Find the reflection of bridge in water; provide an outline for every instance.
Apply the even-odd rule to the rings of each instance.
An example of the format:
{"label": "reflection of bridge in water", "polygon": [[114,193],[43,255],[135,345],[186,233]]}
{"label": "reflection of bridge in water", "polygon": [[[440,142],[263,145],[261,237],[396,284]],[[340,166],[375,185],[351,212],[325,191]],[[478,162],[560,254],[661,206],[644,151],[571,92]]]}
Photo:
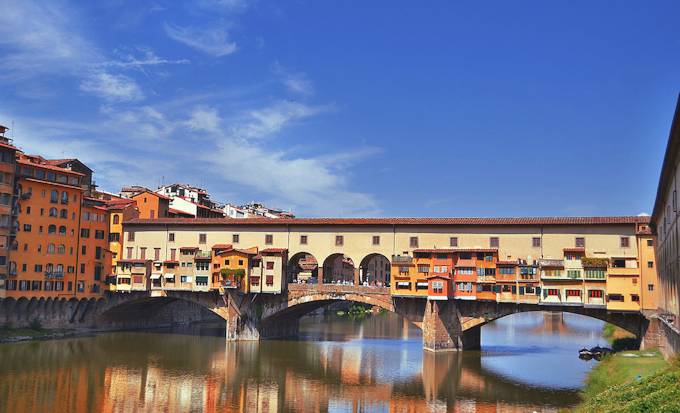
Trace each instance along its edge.
{"label": "reflection of bridge in water", "polygon": [[[461,401],[479,406],[537,406],[555,403],[557,396],[562,403],[570,404],[577,401],[576,392],[560,392],[528,386],[498,375],[484,368],[478,353],[422,353],[408,342],[396,344],[273,341],[225,344],[219,338],[137,333],[115,333],[84,339],[47,342],[31,345],[7,346],[0,348],[0,411],[54,411],[85,412],[97,410],[103,413],[118,411],[277,411],[281,410],[324,411],[339,403],[353,412],[372,407],[387,407],[393,411],[419,411],[437,405],[453,411]],[[412,358],[396,366],[389,362],[405,354]]]}

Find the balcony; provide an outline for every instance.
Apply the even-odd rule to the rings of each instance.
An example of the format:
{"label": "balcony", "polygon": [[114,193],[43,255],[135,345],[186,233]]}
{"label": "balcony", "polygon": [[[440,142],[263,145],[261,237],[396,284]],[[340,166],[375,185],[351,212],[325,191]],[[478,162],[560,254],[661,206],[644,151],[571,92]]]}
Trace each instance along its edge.
{"label": "balcony", "polygon": [[560,259],[539,259],[538,262],[539,266],[542,267],[563,268],[564,266],[564,261]]}
{"label": "balcony", "polygon": [[486,275],[482,276],[481,275],[477,277],[477,282],[480,283],[495,283],[496,281],[496,277],[494,276],[490,276]]}
{"label": "balcony", "polygon": [[395,264],[411,264],[414,258],[410,256],[394,255],[392,257],[392,263]]}
{"label": "balcony", "polygon": [[45,274],[45,278],[48,279],[63,279],[64,277],[64,273],[63,271],[57,272],[59,271],[46,271]]}
{"label": "balcony", "polygon": [[197,251],[194,257],[195,260],[210,260],[211,258],[211,252],[209,251]]}

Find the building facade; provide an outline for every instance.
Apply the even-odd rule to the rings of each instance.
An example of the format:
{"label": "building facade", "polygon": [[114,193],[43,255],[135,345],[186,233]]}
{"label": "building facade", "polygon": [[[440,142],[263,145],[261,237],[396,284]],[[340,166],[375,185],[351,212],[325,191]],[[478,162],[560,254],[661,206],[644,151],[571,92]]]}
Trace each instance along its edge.
{"label": "building facade", "polygon": [[0,298],[6,297],[6,283],[10,274],[10,270],[12,270],[12,276],[16,278],[16,267],[10,268],[9,248],[17,231],[12,218],[16,213],[17,206],[15,192],[16,155],[17,149],[5,135],[7,128],[0,124]]}
{"label": "building facade", "polygon": [[[179,219],[131,220],[124,225],[129,259],[141,259],[142,251],[157,250],[159,260],[165,260],[181,247],[212,251],[210,288],[237,288],[244,292],[262,289],[262,274],[256,265],[258,252],[269,250],[285,251],[290,259],[280,273],[288,282],[333,283],[389,287],[394,296],[425,298],[523,302],[537,304],[605,307],[613,311],[638,311],[653,305],[654,296],[642,293],[642,286],[656,285],[655,268],[646,266],[653,248],[648,217],[502,218],[480,219],[451,218],[433,219],[240,219]],[[390,265],[389,278],[376,282],[365,282],[377,264],[369,264],[377,256]],[[300,263],[301,259],[319,264],[305,270]],[[245,274],[227,279],[223,275],[238,270]],[[244,253],[241,258],[223,256]],[[240,258],[243,265],[233,267]]]}

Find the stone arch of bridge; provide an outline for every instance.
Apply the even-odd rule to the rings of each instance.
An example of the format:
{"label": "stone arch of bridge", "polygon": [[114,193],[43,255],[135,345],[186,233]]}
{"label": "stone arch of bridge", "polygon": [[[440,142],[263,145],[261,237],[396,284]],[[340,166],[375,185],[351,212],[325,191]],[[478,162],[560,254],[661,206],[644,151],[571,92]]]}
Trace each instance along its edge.
{"label": "stone arch of bridge", "polygon": [[361,260],[359,267],[359,284],[364,285],[386,287],[390,287],[391,276],[390,272],[391,268],[391,263],[388,257],[380,253],[373,252],[367,255]]}
{"label": "stone arch of bridge", "polygon": [[493,311],[466,311],[462,308],[460,313],[461,329],[465,331],[476,328],[480,328],[487,324],[514,314],[533,312],[541,312],[564,313],[575,314],[595,319],[609,323],[621,328],[635,335],[640,339],[644,334],[648,321],[641,313],[630,313],[612,312],[599,308],[586,308],[575,306],[525,306],[513,304],[505,305],[498,303]]}
{"label": "stone arch of bridge", "polygon": [[316,283],[318,280],[318,274],[319,266],[318,261],[314,255],[305,251],[301,251],[291,256],[288,262],[287,269],[287,279],[288,283]]}
{"label": "stone arch of bridge", "polygon": [[349,256],[343,253],[332,253],[324,259],[322,267],[324,284],[337,284],[350,285],[355,284],[356,275],[357,271],[354,260]]}

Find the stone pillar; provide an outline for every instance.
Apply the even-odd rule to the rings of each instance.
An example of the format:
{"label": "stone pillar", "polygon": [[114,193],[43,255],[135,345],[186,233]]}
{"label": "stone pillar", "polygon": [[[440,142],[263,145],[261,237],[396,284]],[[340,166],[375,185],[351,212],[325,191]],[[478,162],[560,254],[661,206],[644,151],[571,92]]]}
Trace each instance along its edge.
{"label": "stone pillar", "polygon": [[360,269],[358,268],[354,268],[354,285],[360,285]]}
{"label": "stone pillar", "polygon": [[422,323],[423,337],[423,345],[425,350],[436,351],[455,351],[479,348],[481,339],[481,327],[473,328],[467,331],[462,331],[460,317],[455,304],[452,300],[443,301],[435,300],[428,300],[426,304]]}
{"label": "stone pillar", "polygon": [[250,315],[247,307],[239,308],[237,300],[234,297],[235,294],[229,293],[226,298],[227,303],[226,308],[222,309],[221,312],[226,321],[226,341],[260,340],[260,333],[258,329],[257,320]]}
{"label": "stone pillar", "polygon": [[317,280],[318,284],[323,284],[323,267],[319,266],[317,268]]}

